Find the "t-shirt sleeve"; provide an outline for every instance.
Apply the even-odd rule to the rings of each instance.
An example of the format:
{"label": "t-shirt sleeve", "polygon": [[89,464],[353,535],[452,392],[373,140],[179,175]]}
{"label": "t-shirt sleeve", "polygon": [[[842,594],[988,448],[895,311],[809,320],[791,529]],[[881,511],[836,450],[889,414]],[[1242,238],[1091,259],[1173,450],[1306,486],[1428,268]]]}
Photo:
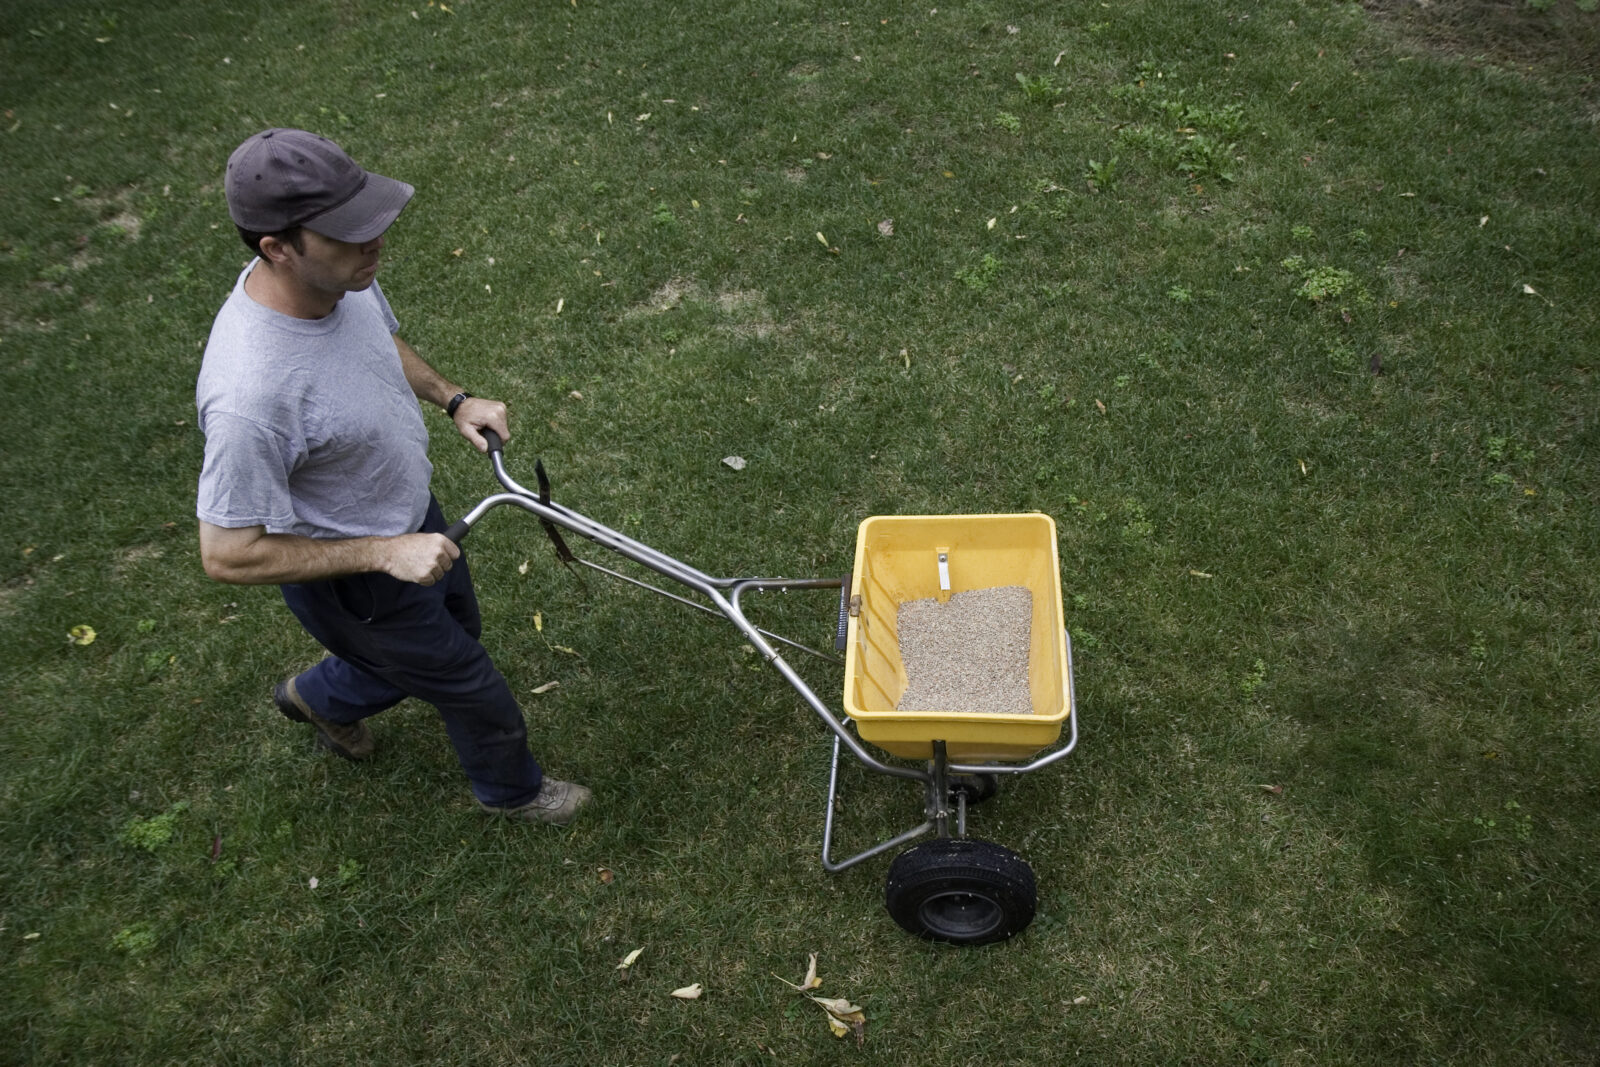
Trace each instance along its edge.
{"label": "t-shirt sleeve", "polygon": [[206,415],[204,460],[198,488],[197,518],[213,525],[230,528],[265,526],[268,532],[280,532],[293,527],[296,517],[288,479],[295,462],[295,448],[288,438],[253,420],[232,413],[213,412]]}

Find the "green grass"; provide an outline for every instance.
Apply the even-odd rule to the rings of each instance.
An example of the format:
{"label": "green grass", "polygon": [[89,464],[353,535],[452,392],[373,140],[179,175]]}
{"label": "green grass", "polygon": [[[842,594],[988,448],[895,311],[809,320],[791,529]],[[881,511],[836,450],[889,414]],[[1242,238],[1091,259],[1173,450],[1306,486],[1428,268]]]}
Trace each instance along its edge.
{"label": "green grass", "polygon": [[[1600,1038],[1597,462],[1597,106],[1588,56],[1599,16],[1568,4],[1495,15],[1491,35],[1332,2],[893,5],[526,3],[67,4],[16,1],[0,30],[0,378],[12,409],[0,428],[7,529],[0,558],[1,1047],[8,1062],[937,1063],[1589,1063]],[[1041,917],[1012,944],[956,951],[907,938],[882,911],[883,859],[831,877],[818,864],[828,735],[726,625],[597,577],[574,582],[523,517],[496,512],[470,542],[492,652],[525,700],[536,751],[552,770],[594,786],[598,800],[568,832],[501,825],[476,815],[431,709],[407,703],[376,722],[380,758],[358,767],[328,758],[270,708],[271,682],[317,656],[274,593],[206,581],[195,551],[193,379],[210,320],[245,257],[225,217],[220,168],[235,143],[265,124],[310,126],[419,192],[391,236],[383,282],[409,341],[459,383],[512,405],[514,468],[543,456],[562,502],[720,574],[837,575],[850,567],[856,524],[869,514],[1044,510],[1058,520],[1084,740],[1063,765],[1009,782],[971,828],[1026,855],[1040,880]],[[844,774],[844,848],[916,822],[915,791],[852,765]],[[487,467],[432,416],[438,496],[457,514],[492,488]],[[826,994],[864,1006],[865,1045],[840,1045],[792,989],[816,951]],[[833,627],[831,596],[791,594],[752,609],[785,635],[824,644]],[[799,663],[821,696],[838,703],[838,669]]]}

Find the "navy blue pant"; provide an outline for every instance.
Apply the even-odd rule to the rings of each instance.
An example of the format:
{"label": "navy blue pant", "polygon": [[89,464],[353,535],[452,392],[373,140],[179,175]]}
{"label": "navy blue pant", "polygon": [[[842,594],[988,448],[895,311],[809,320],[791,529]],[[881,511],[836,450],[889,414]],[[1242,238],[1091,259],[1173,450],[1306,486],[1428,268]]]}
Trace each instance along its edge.
{"label": "navy blue pant", "polygon": [[[479,642],[481,617],[464,555],[439,582],[427,587],[400,581],[382,573],[364,573],[320,582],[282,585],[282,594],[293,615],[331,655],[297,677],[297,692],[314,711],[333,722],[352,723],[384,711],[409,696],[436,706],[475,795],[487,805],[514,806],[532,799],[540,788],[542,771],[528,749],[525,719],[504,678]],[[437,501],[431,499],[422,532],[441,532],[447,525]]]}

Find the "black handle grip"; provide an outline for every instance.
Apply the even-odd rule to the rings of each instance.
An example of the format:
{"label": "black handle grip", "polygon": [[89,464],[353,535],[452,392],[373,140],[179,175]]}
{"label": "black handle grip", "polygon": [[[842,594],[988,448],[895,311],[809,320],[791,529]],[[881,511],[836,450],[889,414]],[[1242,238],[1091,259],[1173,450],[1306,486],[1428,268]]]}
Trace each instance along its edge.
{"label": "black handle grip", "polygon": [[479,430],[487,443],[487,452],[491,454],[503,452],[503,442],[497,432],[492,429],[486,427]]}
{"label": "black handle grip", "polygon": [[472,529],[464,519],[452,523],[442,534],[458,546]]}

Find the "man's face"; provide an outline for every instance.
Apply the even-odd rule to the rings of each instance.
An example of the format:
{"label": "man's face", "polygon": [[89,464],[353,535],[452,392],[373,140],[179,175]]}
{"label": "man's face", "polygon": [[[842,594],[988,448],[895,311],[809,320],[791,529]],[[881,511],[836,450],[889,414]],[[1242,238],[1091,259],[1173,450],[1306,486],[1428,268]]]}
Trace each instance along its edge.
{"label": "man's face", "polygon": [[297,278],[309,288],[339,299],[347,292],[361,292],[372,284],[379,266],[380,251],[385,242],[382,235],[368,242],[357,244],[336,240],[305,228],[303,232],[304,254],[297,253],[292,247],[282,245]]}

